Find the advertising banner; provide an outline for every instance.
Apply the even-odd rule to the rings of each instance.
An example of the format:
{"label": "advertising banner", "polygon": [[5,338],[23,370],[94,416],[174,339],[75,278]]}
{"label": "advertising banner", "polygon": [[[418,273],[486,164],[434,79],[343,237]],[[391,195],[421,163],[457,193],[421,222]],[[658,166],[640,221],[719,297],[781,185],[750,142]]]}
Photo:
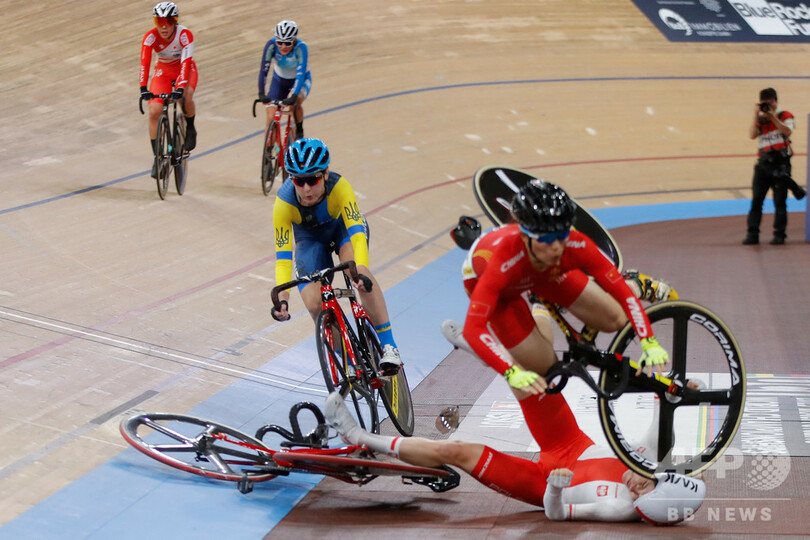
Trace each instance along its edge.
{"label": "advertising banner", "polygon": [[810,0],[802,1],[785,0],[778,2],[763,0],[633,0],[635,4],[662,33],[669,40],[675,42],[705,41],[722,42],[810,42]]}

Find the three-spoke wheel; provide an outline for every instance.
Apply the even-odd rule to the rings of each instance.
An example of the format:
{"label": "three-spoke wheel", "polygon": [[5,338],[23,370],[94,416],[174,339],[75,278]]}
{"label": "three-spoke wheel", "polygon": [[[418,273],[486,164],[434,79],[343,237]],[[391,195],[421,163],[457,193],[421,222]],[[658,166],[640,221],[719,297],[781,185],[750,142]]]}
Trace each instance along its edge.
{"label": "three-spoke wheel", "polygon": [[[670,471],[690,475],[700,474],[714,463],[731,443],[739,427],[744,409],[746,389],[745,369],[739,346],[726,325],[714,313],[699,305],[681,300],[660,303],[646,309],[655,336],[670,355],[667,377],[684,390],[676,396],[668,392],[658,396],[635,385],[631,375],[628,389],[617,400],[599,399],[599,413],[604,433],[620,459],[635,472],[651,478],[655,472]],[[635,360],[641,356],[640,342],[629,323],[614,338],[608,350]],[[603,390],[610,391],[617,387],[618,376],[604,369],[598,383]],[[645,441],[647,452],[639,448],[630,441]],[[651,424],[657,415],[659,422]]]}

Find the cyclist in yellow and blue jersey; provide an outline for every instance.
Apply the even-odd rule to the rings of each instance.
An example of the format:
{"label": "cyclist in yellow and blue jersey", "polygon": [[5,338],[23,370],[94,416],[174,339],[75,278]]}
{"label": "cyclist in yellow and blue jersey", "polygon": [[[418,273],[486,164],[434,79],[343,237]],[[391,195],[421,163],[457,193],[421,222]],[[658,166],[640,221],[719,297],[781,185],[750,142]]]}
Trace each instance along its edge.
{"label": "cyclist in yellow and blue jersey", "polygon": [[[285,156],[285,168],[289,175],[289,181],[284,182],[278,192],[273,211],[276,257],[276,284],[291,281],[293,265],[297,275],[304,275],[333,266],[332,254],[337,253],[341,262],[354,260],[359,273],[368,277],[372,284],[371,290],[367,291],[362,281],[353,282],[361,301],[374,325],[383,347],[383,356],[379,365],[384,375],[395,375],[401,364],[400,356],[394,339],[386,304],[380,287],[369,270],[368,231],[366,222],[358,207],[354,192],[348,181],[338,173],[329,171],[330,156],[327,146],[319,139],[306,138],[295,141],[287,150]],[[322,308],[319,283],[309,283],[298,286],[301,297],[314,321]],[[279,295],[281,310],[271,309],[272,318],[281,321],[290,319],[288,307],[290,291],[282,291]]]}

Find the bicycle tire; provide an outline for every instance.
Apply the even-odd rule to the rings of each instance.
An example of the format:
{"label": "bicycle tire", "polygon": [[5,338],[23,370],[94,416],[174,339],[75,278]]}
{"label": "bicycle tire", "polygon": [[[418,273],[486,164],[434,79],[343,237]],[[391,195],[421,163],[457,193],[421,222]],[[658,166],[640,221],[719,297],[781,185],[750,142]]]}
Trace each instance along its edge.
{"label": "bicycle tire", "polygon": [[[270,453],[241,446],[211,437],[214,433],[223,433],[233,438],[257,447],[266,447],[261,441],[229,426],[192,416],[169,413],[147,413],[126,418],[120,423],[119,430],[124,439],[137,450],[151,458],[177,469],[208,478],[238,482],[246,477],[254,482],[270,480],[278,475],[267,470],[278,469]],[[146,434],[141,431],[154,430],[150,435],[149,440],[145,439]],[[187,460],[179,459],[187,455]]]}
{"label": "bicycle tire", "polygon": [[[531,180],[537,177],[521,170],[509,167],[495,166],[487,166],[477,170],[473,178],[473,190],[477,201],[484,212],[497,227],[512,222],[510,206],[512,198],[517,191]],[[576,206],[574,228],[589,237],[612,261],[621,272],[623,265],[623,258],[616,242],[605,227],[589,212],[583,208],[572,198]]]}
{"label": "bicycle tire", "polygon": [[[660,416],[657,445],[657,459],[647,459],[629,444],[621,426],[638,425],[639,392],[650,391],[633,388],[634,376],[630,377],[628,392],[636,394],[633,411],[624,422],[617,411],[619,406],[600,397],[598,407],[601,424],[607,440],[618,456],[631,470],[650,478],[657,472],[669,471],[692,476],[698,475],[712,465],[730,445],[739,428],[744,410],[746,391],[745,366],[739,346],[728,328],[716,314],[695,303],[678,300],[659,303],[647,309],[654,333],[663,347],[669,351],[671,371],[667,376],[683,382],[700,378],[699,373],[705,373],[711,386],[692,391],[679,400],[660,394],[658,401]],[[641,352],[633,327],[628,323],[613,339],[608,351],[634,358]],[[615,387],[615,377],[603,370],[599,380],[600,387],[608,392]],[[692,364],[687,371],[687,360]],[[695,424],[699,428],[692,434]]]}
{"label": "bicycle tire", "polygon": [[403,463],[379,461],[375,459],[368,459],[337,455],[331,455],[303,452],[276,452],[275,457],[279,463],[285,466],[291,465],[293,469],[298,471],[325,475],[354,483],[365,483],[379,476],[398,476],[410,478],[447,478],[451,476],[448,470],[416,466]]}
{"label": "bicycle tire", "polygon": [[171,162],[171,144],[168,117],[163,113],[158,120],[156,135],[156,143],[155,154],[158,160],[157,167],[157,176],[156,180],[158,193],[161,200],[165,200],[168,188],[168,182],[169,170]]}
{"label": "bicycle tire", "polygon": [[174,143],[173,149],[174,157],[173,161],[174,165],[173,169],[175,182],[176,191],[179,196],[183,195],[185,187],[188,169],[187,159],[188,155],[185,150],[186,121],[181,113],[175,118]]}
{"label": "bicycle tire", "polygon": [[[362,357],[357,353],[356,338],[352,336],[352,330],[344,316],[344,321],[354,342],[347,344],[342,341],[336,314],[331,308],[320,312],[316,321],[316,341],[319,360],[327,389],[331,392],[340,391],[351,400],[350,410],[354,411],[358,424],[364,429],[373,433],[379,433],[379,417],[377,409],[377,402],[376,391],[372,388],[364,366],[351,366],[346,346],[354,347],[355,357],[362,362]],[[339,350],[335,345],[336,335],[341,344]]]}
{"label": "bicycle tire", "polygon": [[277,135],[278,125],[276,121],[272,121],[269,126],[265,135],[262,156],[261,181],[263,194],[266,196],[270,194],[275,179],[279,170],[280,155]]}
{"label": "bicycle tire", "polygon": [[[379,390],[379,395],[392,422],[399,433],[405,436],[413,435],[415,422],[412,398],[405,371],[404,364],[395,377],[381,378],[382,386]],[[358,321],[361,346],[375,373],[379,371],[379,363],[382,356],[382,346],[378,336],[369,319],[361,317]]]}

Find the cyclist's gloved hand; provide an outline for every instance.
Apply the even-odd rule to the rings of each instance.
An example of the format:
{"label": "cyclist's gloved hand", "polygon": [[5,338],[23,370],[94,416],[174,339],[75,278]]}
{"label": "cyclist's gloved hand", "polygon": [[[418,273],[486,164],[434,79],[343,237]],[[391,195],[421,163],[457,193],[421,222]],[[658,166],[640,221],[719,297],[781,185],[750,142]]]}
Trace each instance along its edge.
{"label": "cyclist's gloved hand", "polygon": [[265,94],[261,93],[260,92],[258,98],[261,103],[266,103],[270,101],[270,100]]}
{"label": "cyclist's gloved hand", "polygon": [[277,311],[274,305],[271,309],[271,316],[277,321],[281,322],[286,321],[290,319],[290,315],[288,311],[289,307],[288,305],[288,301],[282,299],[279,303],[281,309]]}
{"label": "cyclist's gloved hand", "polygon": [[642,353],[636,373],[637,377],[644,369],[649,377],[652,373],[653,367],[666,364],[669,358],[668,354],[660,345],[658,341],[655,337],[649,337],[641,340]]}
{"label": "cyclist's gloved hand", "polygon": [[154,98],[154,95],[150,92],[146,86],[141,86],[140,89],[141,99],[145,101],[148,101]]}
{"label": "cyclist's gloved hand", "polygon": [[564,468],[551,470],[547,479],[547,485],[560,489],[569,487],[573,479],[574,474],[571,470]]}
{"label": "cyclist's gloved hand", "polygon": [[504,374],[505,379],[512,388],[525,391],[536,395],[544,393],[546,389],[546,384],[545,379],[535,372],[524,370],[516,365],[512,365]]}
{"label": "cyclist's gloved hand", "polygon": [[171,98],[172,99],[176,101],[182,99],[184,93],[184,89],[182,88],[178,88],[173,91],[170,96]]}
{"label": "cyclist's gloved hand", "polygon": [[358,280],[353,282],[353,286],[358,290],[362,292],[371,292],[373,287],[373,283],[369,277],[363,274],[358,274]]}
{"label": "cyclist's gloved hand", "polygon": [[288,97],[282,101],[283,106],[284,105],[291,105],[295,104],[296,100],[297,100],[298,96],[297,94],[293,94]]}

